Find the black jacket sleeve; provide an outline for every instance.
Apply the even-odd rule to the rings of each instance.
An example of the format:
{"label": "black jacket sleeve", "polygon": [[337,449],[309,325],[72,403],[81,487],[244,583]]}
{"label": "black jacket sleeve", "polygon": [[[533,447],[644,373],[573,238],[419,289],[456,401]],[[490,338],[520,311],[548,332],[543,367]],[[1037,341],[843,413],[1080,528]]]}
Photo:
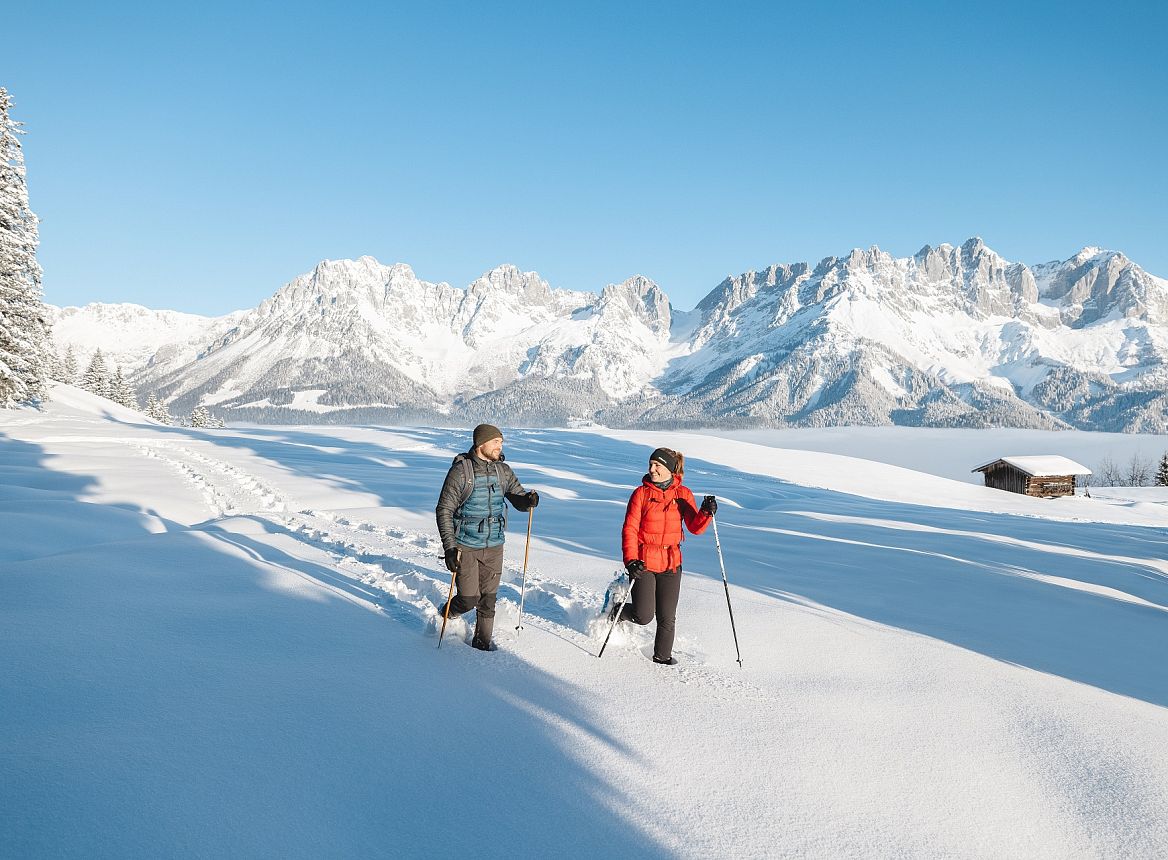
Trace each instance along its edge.
{"label": "black jacket sleeve", "polygon": [[504,463],[500,465],[500,478],[504,488],[504,495],[514,508],[521,512],[525,512],[530,508],[526,497],[527,491],[518,480],[510,466]]}
{"label": "black jacket sleeve", "polygon": [[451,467],[443,484],[435,511],[437,524],[444,551],[454,548],[456,543],[456,532],[454,522],[454,513],[462,505],[462,484],[464,480],[462,466],[456,462]]}

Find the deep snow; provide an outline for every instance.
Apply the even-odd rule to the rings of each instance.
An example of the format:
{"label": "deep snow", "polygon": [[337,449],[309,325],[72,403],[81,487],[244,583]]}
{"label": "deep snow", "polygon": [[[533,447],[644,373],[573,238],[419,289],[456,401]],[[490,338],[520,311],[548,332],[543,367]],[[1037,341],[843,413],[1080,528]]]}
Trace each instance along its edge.
{"label": "deep snow", "polygon": [[[0,847],[4,856],[430,856],[456,853],[588,856],[1160,856],[1168,845],[1167,499],[1153,491],[1089,499],[1031,500],[883,463],[861,433],[853,457],[787,449],[779,432],[764,445],[709,435],[507,429],[507,457],[526,486],[538,489],[522,639],[514,634],[526,516],[512,513],[495,654],[469,649],[460,621],[437,651],[432,618],[448,584],[431,513],[441,479],[467,432],[421,428],[238,428],[212,432],[163,427],[82,392],[58,386],[46,411],[0,412]],[[712,534],[687,539],[675,669],[650,663],[651,630],[619,630],[601,661],[594,617],[618,561],[622,509],[652,447],[670,443],[687,452],[687,485],[722,498],[719,525],[745,668],[737,668]],[[919,431],[902,429],[894,441],[905,448]]]}

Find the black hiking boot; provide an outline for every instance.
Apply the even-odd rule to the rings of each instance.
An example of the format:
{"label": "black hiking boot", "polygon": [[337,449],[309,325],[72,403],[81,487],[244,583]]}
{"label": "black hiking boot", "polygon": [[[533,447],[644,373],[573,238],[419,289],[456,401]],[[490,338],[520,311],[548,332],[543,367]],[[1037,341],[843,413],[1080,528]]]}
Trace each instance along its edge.
{"label": "black hiking boot", "polygon": [[472,647],[478,650],[485,651],[494,651],[498,650],[496,644],[492,641],[486,641],[476,638],[471,641]]}
{"label": "black hiking boot", "polygon": [[678,665],[678,660],[672,656],[663,659],[653,655],[653,662],[657,664],[675,666],[673,665]]}

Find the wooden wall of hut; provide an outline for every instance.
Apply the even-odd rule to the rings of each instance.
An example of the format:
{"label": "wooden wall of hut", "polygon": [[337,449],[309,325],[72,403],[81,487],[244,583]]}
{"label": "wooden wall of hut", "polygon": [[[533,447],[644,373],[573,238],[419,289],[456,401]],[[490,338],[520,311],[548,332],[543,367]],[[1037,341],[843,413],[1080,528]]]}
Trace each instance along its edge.
{"label": "wooden wall of hut", "polygon": [[985,486],[1040,498],[1074,495],[1076,482],[1074,475],[1033,477],[1003,462],[983,471]]}
{"label": "wooden wall of hut", "polygon": [[985,470],[984,474],[985,486],[1016,493],[1023,494],[1027,492],[1026,483],[1028,476],[1013,467],[1006,464],[998,464]]}
{"label": "wooden wall of hut", "polygon": [[1030,477],[1027,482],[1026,495],[1038,497],[1055,497],[1073,495],[1075,490],[1075,475],[1053,476]]}

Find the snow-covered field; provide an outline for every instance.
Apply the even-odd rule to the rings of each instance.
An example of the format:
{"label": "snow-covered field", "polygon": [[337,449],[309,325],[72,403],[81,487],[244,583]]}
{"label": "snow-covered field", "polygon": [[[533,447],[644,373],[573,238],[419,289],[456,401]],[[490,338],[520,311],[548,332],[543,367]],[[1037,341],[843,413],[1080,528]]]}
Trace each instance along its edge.
{"label": "snow-covered field", "polygon": [[[526,517],[513,513],[494,654],[469,649],[461,620],[438,651],[431,621],[448,585],[431,513],[443,474],[469,434],[441,429],[287,427],[200,431],[163,427],[77,390],[58,387],[46,412],[0,412],[0,851],[2,856],[471,856],[1164,857],[1168,845],[1168,496],[1152,491],[1036,501],[905,468],[862,433],[848,456],[782,447],[783,439],[604,431],[508,430],[507,457],[526,486],[538,488],[522,638],[515,629]],[[672,444],[687,453],[687,485],[723,499],[718,521],[745,668],[737,667],[712,533],[687,540],[675,669],[650,662],[651,629],[620,630],[601,661],[594,617],[618,561],[622,509],[652,447]],[[898,430],[889,445],[908,450],[919,430]],[[954,448],[966,470],[990,457]]]}
{"label": "snow-covered field", "polygon": [[880,427],[830,427],[810,429],[709,431],[719,436],[774,447],[794,448],[863,457],[979,485],[983,484],[982,474],[972,474],[974,468],[1003,456],[1022,455],[1061,454],[1097,472],[1100,463],[1106,458],[1122,468],[1134,457],[1155,466],[1168,450],[1168,435],[1002,429],[959,429]]}

